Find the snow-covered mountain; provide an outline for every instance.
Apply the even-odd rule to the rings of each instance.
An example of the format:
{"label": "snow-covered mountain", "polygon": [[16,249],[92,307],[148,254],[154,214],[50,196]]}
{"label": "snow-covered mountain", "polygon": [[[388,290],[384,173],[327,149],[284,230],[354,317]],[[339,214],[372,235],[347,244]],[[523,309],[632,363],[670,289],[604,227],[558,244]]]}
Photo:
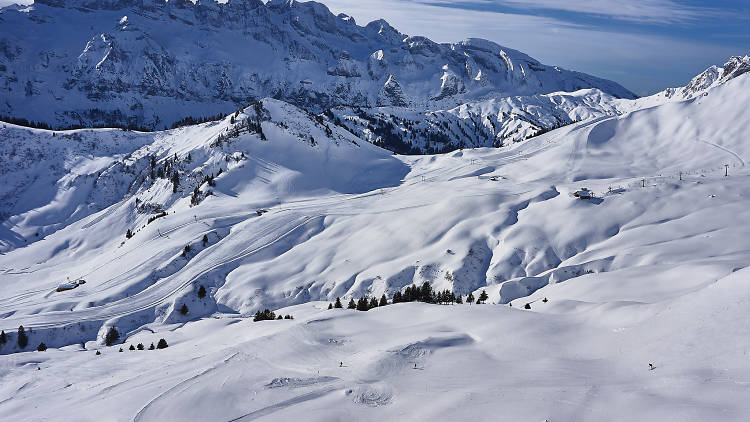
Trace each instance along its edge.
{"label": "snow-covered mountain", "polygon": [[622,111],[629,111],[656,106],[670,102],[687,100],[695,98],[701,95],[706,95],[709,90],[727,82],[750,71],[750,56],[733,56],[721,67],[715,65],[711,66],[695,77],[685,86],[674,88],[668,88],[655,94],[632,101],[626,101],[620,102],[620,107]]}
{"label": "snow-covered mountain", "polygon": [[750,57],[731,57],[723,67],[712,66],[694,78],[684,87],[670,88],[650,96],[636,99],[617,98],[594,88],[569,92],[557,92],[527,96],[508,96],[468,102],[449,109],[437,109],[426,107],[337,107],[328,112],[329,116],[362,138],[396,152],[409,154],[449,152],[459,148],[506,146],[575,122],[626,113],[669,103],[687,100],[703,95],[712,89],[750,71]]}
{"label": "snow-covered mountain", "polygon": [[750,56],[740,57],[736,56],[730,58],[722,67],[712,66],[691,80],[686,86],[679,88],[672,88],[665,90],[663,95],[668,98],[681,99],[689,99],[701,94],[709,89],[724,83],[734,78],[750,71]]}
{"label": "snow-covered mountain", "polygon": [[369,107],[385,105],[437,108],[452,108],[468,101],[596,88],[614,97],[634,98],[633,94],[618,84],[580,73],[545,65],[520,52],[483,40],[471,39],[451,44],[438,44],[426,38],[402,34],[382,20],[359,27],[349,15],[334,16],[322,3],[290,1],[232,0],[224,4],[208,1],[76,0],[40,0],[28,7],[10,6],[0,10],[0,115],[47,123],[55,127],[127,126],[160,129],[186,117],[200,117],[230,112],[265,96],[281,99],[314,112],[341,105]]}
{"label": "snow-covered mountain", "polygon": [[461,148],[506,146],[574,122],[622,113],[623,104],[631,104],[625,100],[620,100],[597,89],[589,89],[572,92],[559,92],[529,96],[510,96],[466,103],[450,109],[431,110],[417,107],[386,107],[366,108],[338,107],[328,111],[328,115],[338,123],[364,139],[390,150],[405,154],[434,153],[448,152]]}

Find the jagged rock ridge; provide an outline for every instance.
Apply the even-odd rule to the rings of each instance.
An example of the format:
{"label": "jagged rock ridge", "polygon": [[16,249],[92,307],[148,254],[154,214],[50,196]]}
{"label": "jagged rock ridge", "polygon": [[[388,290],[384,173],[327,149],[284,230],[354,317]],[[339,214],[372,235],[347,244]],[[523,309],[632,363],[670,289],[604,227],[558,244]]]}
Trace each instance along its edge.
{"label": "jagged rock ridge", "polygon": [[0,104],[0,114],[47,123],[55,127],[69,126],[128,125],[159,129],[187,116],[198,117],[230,112],[258,98],[275,97],[315,112],[342,105],[366,107],[389,105],[446,109],[471,101],[519,95],[531,95],[595,88],[615,97],[634,98],[632,93],[618,84],[595,77],[542,64],[527,55],[485,40],[471,39],[452,44],[439,44],[423,37],[404,35],[381,19],[359,27],[349,15],[334,15],[321,3],[288,1],[232,0],[225,4],[208,1],[76,0],[41,0],[30,6],[10,6],[0,10],[0,91],[4,100]]}

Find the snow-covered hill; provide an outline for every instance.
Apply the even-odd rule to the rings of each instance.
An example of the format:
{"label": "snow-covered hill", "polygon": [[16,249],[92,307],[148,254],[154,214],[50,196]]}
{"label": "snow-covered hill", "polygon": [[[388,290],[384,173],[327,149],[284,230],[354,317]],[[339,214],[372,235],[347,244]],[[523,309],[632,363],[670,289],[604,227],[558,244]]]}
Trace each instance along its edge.
{"label": "snow-covered hill", "polygon": [[[217,122],[158,133],[142,133],[114,130],[47,131],[4,126],[3,177],[14,182],[3,191],[2,273],[7,310],[1,326],[52,328],[49,344],[55,345],[93,338],[97,334],[79,328],[72,339],[55,328],[94,320],[91,330],[116,323],[128,331],[148,322],[180,320],[173,311],[201,285],[211,288],[210,301],[201,302],[205,315],[219,309],[248,314],[263,306],[276,307],[339,296],[391,293],[409,284],[427,282],[465,294],[490,285],[493,300],[504,303],[528,294],[550,282],[559,282],[587,272],[639,271],[645,265],[660,265],[671,259],[670,248],[680,248],[707,233],[726,229],[739,238],[746,235],[744,227],[693,223],[717,208],[742,216],[743,177],[724,179],[725,164],[740,172],[750,152],[741,135],[745,131],[748,76],[740,76],[693,100],[579,122],[503,149],[466,150],[438,156],[397,157],[362,140],[324,116],[315,116],[280,101],[266,100]],[[603,197],[594,205],[572,200],[570,194],[583,184]],[[53,288],[67,279],[86,279],[86,287],[55,294]],[[712,261],[710,273],[719,276],[742,264],[740,257],[722,266]],[[742,257],[742,245],[718,239],[714,247]],[[703,251],[679,256],[682,263],[704,260]],[[660,238],[661,229],[642,237],[642,227],[671,228]],[[695,234],[675,239],[672,232]]]}
{"label": "snow-covered hill", "polygon": [[0,115],[47,123],[59,128],[71,125],[144,127],[160,129],[188,116],[199,117],[227,113],[265,96],[278,98],[316,112],[335,106],[409,105],[417,107],[448,108],[479,99],[597,88],[615,97],[634,98],[633,94],[618,84],[595,77],[542,64],[527,55],[484,40],[471,39],[451,44],[437,44],[423,37],[403,35],[382,20],[358,27],[350,16],[335,16],[323,5],[315,2],[242,0],[232,0],[224,4],[214,2],[118,0],[40,0],[27,7],[10,6],[0,10]]}

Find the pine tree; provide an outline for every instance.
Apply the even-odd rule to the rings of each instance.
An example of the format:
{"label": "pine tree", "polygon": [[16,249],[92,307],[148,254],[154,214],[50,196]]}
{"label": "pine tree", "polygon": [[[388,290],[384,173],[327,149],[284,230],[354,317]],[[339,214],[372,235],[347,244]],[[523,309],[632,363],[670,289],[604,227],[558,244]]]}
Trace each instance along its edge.
{"label": "pine tree", "polygon": [[353,298],[351,298],[348,304],[347,308],[350,309],[356,309],[357,307],[356,303],[355,303]]}
{"label": "pine tree", "polygon": [[203,238],[202,239],[202,243],[204,248],[206,246],[209,240],[207,234],[204,234]]}
{"label": "pine tree", "polygon": [[20,349],[24,349],[28,344],[28,338],[26,334],[23,326],[19,326],[17,334],[17,343]]}
{"label": "pine tree", "polygon": [[42,342],[38,345],[37,350],[37,351],[42,352],[47,350],[47,347],[45,343],[43,342]]}
{"label": "pine tree", "polygon": [[200,195],[201,193],[198,187],[195,187],[193,192],[191,196],[191,206],[195,206],[199,204],[201,199]]}
{"label": "pine tree", "polygon": [[141,343],[140,342],[137,346],[137,350],[144,350],[144,345]]}
{"label": "pine tree", "polygon": [[479,302],[484,303],[488,298],[488,296],[485,290],[482,290],[482,291],[477,301],[477,304],[481,303]]}
{"label": "pine tree", "polygon": [[531,308],[530,303],[526,303],[524,306],[524,309],[530,310]]}
{"label": "pine tree", "polygon": [[156,347],[158,348],[156,349],[164,349],[168,347],[168,345],[165,339],[161,338],[158,342]]}
{"label": "pine tree", "polygon": [[372,297],[370,301],[368,306],[370,309],[378,307],[378,300],[374,297]]}
{"label": "pine tree", "polygon": [[330,302],[327,309],[329,310],[333,309],[333,304],[331,303]]}
{"label": "pine tree", "polygon": [[175,170],[172,175],[171,180],[173,184],[173,193],[176,193],[179,185],[179,174],[177,170]]}
{"label": "pine tree", "polygon": [[186,304],[184,303],[183,303],[179,311],[183,316],[188,314],[189,310]]}
{"label": "pine tree", "polygon": [[455,301],[456,304],[462,304],[463,302],[462,296],[461,295],[457,295]]}
{"label": "pine tree", "polygon": [[474,298],[473,293],[470,292],[468,296],[467,297],[466,302],[470,304],[474,302]]}
{"label": "pine tree", "polygon": [[101,353],[98,349],[95,354],[96,355],[98,356],[102,354]]}
{"label": "pine tree", "polygon": [[403,301],[403,299],[401,291],[396,291],[393,296],[392,303],[399,303]]}
{"label": "pine tree", "polygon": [[105,336],[105,342],[106,346],[110,346],[116,342],[120,338],[120,334],[119,333],[113,325],[108,331]]}
{"label": "pine tree", "polygon": [[198,288],[197,296],[202,299],[203,298],[206,296],[206,290],[204,286],[202,285]]}
{"label": "pine tree", "polygon": [[337,297],[334,304],[334,308],[339,308],[337,309],[343,308],[342,304],[339,297]]}
{"label": "pine tree", "polygon": [[136,350],[134,346],[131,344],[129,348],[129,350],[133,351]]}
{"label": "pine tree", "polygon": [[357,301],[356,308],[357,310],[362,311],[366,311],[369,309],[368,304],[367,298],[366,297],[362,297]]}
{"label": "pine tree", "polygon": [[407,287],[404,292],[402,296],[402,302],[409,302],[416,301],[420,300],[420,291],[418,287],[414,284]]}
{"label": "pine tree", "polygon": [[7,341],[7,337],[4,331],[5,330],[1,331],[0,332],[0,345],[4,345]]}
{"label": "pine tree", "polygon": [[133,237],[133,233],[132,233],[131,229],[128,229],[126,233],[126,238],[129,239]]}
{"label": "pine tree", "polygon": [[119,348],[119,352],[124,352],[123,348],[121,348],[123,347]]}
{"label": "pine tree", "polygon": [[151,343],[148,350],[154,350],[155,348],[154,344],[152,343]]}
{"label": "pine tree", "polygon": [[387,303],[387,299],[385,294],[383,294],[380,299],[379,306],[385,306],[389,303]]}
{"label": "pine tree", "polygon": [[283,319],[282,315],[277,315],[279,316],[275,319],[279,320],[282,320]]}

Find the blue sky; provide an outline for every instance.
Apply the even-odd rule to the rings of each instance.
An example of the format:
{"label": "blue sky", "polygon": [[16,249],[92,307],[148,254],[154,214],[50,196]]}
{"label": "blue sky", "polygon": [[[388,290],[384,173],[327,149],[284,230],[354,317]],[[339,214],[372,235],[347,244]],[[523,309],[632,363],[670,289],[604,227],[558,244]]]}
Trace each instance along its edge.
{"label": "blue sky", "polygon": [[[646,95],[669,87],[680,86],[712,64],[722,65],[729,56],[750,54],[750,0],[353,0],[322,0],[333,11],[346,13],[354,17],[361,26],[374,19],[384,18],[403,33],[414,35],[424,35],[438,42],[451,42],[470,37],[486,38],[504,46],[522,51],[543,62],[615,80],[639,95]],[[14,0],[0,0],[0,7],[9,4]],[[28,4],[31,0],[15,0]]]}

